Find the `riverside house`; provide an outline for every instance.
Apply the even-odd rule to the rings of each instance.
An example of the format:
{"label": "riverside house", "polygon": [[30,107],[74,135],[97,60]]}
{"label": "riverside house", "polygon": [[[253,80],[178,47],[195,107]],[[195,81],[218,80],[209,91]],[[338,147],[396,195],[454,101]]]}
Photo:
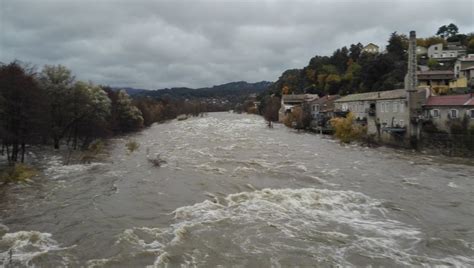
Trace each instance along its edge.
{"label": "riverside house", "polygon": [[467,127],[474,127],[474,93],[469,94],[438,96],[430,96],[424,106],[425,114],[425,118],[431,121],[440,131],[450,132],[450,126],[452,122],[457,121],[467,120]]}
{"label": "riverside house", "polygon": [[[410,115],[408,107],[408,95],[406,89],[396,89],[398,90],[383,91],[354,94],[343,97],[335,101],[335,109],[338,111],[351,112],[355,117],[358,123],[367,126],[367,133],[376,135],[384,141],[389,141],[395,137],[404,137],[408,135],[408,127],[410,124]],[[427,88],[418,88],[411,97],[416,100],[413,104],[416,105],[416,110],[420,111],[429,92]]]}
{"label": "riverside house", "polygon": [[301,107],[305,102],[309,103],[319,98],[320,97],[316,94],[285,94],[287,95],[282,95],[281,102],[281,107],[279,111],[279,122],[283,122],[288,114],[292,112],[295,107]]}
{"label": "riverside house", "polygon": [[336,115],[334,115],[335,107],[335,101],[341,97],[338,95],[327,95],[314,100],[310,103],[312,119],[311,126],[314,129],[320,129],[321,131],[324,129],[328,129],[329,127],[328,121]]}

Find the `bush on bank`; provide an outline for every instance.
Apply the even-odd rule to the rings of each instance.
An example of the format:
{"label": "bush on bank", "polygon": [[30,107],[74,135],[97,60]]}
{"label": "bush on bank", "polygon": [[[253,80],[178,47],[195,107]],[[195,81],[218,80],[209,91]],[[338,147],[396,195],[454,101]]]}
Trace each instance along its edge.
{"label": "bush on bank", "polygon": [[343,117],[334,118],[329,121],[334,130],[335,137],[345,143],[349,143],[353,141],[362,139],[367,133],[367,127],[361,126],[355,123],[355,116],[350,112],[345,118]]}
{"label": "bush on bank", "polygon": [[14,182],[22,182],[27,180],[30,179],[38,174],[38,171],[32,167],[28,165],[22,163],[18,163],[12,166],[8,166],[4,171],[0,173],[0,179],[3,183]]}

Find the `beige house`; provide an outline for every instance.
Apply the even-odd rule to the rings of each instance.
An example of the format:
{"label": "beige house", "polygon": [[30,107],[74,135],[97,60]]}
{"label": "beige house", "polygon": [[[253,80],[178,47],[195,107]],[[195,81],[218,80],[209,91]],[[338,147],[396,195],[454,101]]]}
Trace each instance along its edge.
{"label": "beige house", "polygon": [[443,93],[447,92],[449,88],[449,84],[454,78],[454,72],[450,70],[434,70],[430,71],[418,71],[417,73],[418,85],[423,87],[427,87],[431,88],[434,92],[439,93]]}
{"label": "beige house", "polygon": [[468,121],[468,127],[474,127],[474,96],[471,92],[470,94],[440,96],[432,96],[428,98],[427,102],[424,106],[425,113],[425,117],[432,122],[440,130],[448,132],[450,131],[450,122],[458,120],[462,120],[466,117]]}
{"label": "beige house", "polygon": [[362,50],[364,52],[376,54],[380,53],[379,52],[379,46],[376,45],[372,43],[370,43],[365,46],[364,47]]}

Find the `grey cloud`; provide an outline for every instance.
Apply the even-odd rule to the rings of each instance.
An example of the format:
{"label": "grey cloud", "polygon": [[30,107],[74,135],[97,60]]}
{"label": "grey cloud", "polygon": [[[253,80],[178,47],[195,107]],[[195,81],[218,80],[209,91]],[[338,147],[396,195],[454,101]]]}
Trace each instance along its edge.
{"label": "grey cloud", "polygon": [[474,31],[474,2],[470,0],[442,1],[354,1],[338,0],[302,1],[248,0],[196,1],[106,0],[102,1],[44,0],[0,0],[0,61],[5,62],[18,59],[36,64],[63,64],[71,68],[78,78],[115,86],[129,86],[147,88],[157,88],[177,86],[199,87],[240,80],[254,81],[267,80],[274,81],[285,69],[302,67],[315,55],[328,55],[337,48],[359,42],[385,45],[390,33],[395,31],[406,33],[410,30],[417,30],[419,36],[432,36],[440,25],[455,22],[463,33]]}

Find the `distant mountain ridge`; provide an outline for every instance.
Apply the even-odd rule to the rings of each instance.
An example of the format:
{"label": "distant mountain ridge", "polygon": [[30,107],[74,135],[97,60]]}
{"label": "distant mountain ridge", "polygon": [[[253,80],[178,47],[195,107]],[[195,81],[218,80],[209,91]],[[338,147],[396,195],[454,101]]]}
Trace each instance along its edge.
{"label": "distant mountain ridge", "polygon": [[250,83],[243,81],[236,82],[232,82],[224,84],[194,89],[193,88],[181,87],[169,88],[153,90],[139,89],[127,87],[123,88],[115,87],[116,90],[124,89],[129,95],[135,98],[142,97],[151,97],[157,99],[167,98],[176,99],[198,99],[221,98],[227,99],[231,102],[234,102],[243,97],[246,97],[251,94],[259,94],[267,89],[270,85],[274,84],[272,82],[264,81],[254,83]]}

